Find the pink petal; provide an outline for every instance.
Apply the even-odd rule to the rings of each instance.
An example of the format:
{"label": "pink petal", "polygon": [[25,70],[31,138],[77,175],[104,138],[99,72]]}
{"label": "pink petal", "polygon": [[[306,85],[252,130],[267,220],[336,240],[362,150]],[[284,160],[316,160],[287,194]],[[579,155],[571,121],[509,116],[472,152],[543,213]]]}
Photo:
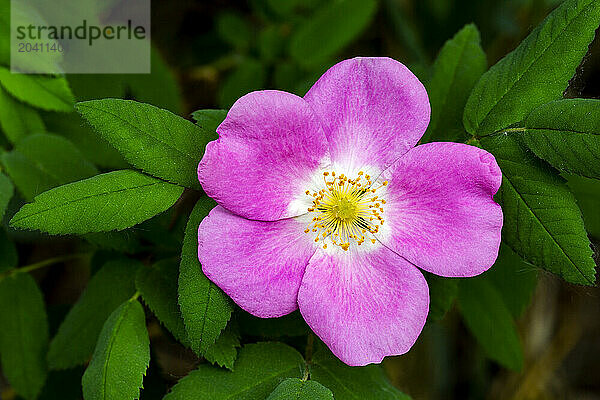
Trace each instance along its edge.
{"label": "pink petal", "polygon": [[413,73],[401,63],[389,58],[366,58],[358,57],[340,62],[329,69],[315,84],[305,96],[322,122],[329,144],[333,162],[347,172],[362,169],[376,175],[405,153],[416,144],[426,130],[430,116],[430,106],[425,88]]}
{"label": "pink petal", "polygon": [[378,238],[382,243],[420,268],[435,274],[448,277],[468,277],[480,274],[490,268],[496,259],[499,249],[503,219],[501,207],[492,200],[502,181],[501,172],[493,156],[486,151],[469,145],[454,143],[431,143],[415,147],[382,174],[379,180],[388,180],[387,193],[382,196],[387,202],[384,215],[385,219],[384,228]]}
{"label": "pink petal", "polygon": [[243,309],[256,316],[264,318],[282,316],[297,309],[297,294],[307,263],[316,250],[311,235],[306,235],[301,231],[306,228],[302,221],[293,218],[274,222],[252,221],[233,214],[217,205],[201,223],[199,227],[199,245],[198,254],[204,274],[225,292]]}
{"label": "pink petal", "polygon": [[351,366],[360,366],[372,363],[380,363],[385,356],[404,354],[413,346],[425,323],[429,304],[428,288],[424,277],[419,270],[383,246],[372,252],[360,251],[337,251],[327,252],[320,250],[312,257],[306,270],[298,296],[299,308],[306,322],[340,360]]}
{"label": "pink petal", "polygon": [[233,105],[224,121],[217,129],[219,139],[208,144],[203,158],[198,167],[198,176],[205,192],[222,206],[243,217],[261,220],[275,220],[305,213],[307,209],[290,206],[293,201],[303,196],[309,182],[322,162],[328,163],[329,157],[326,140],[320,123],[305,100],[290,93],[269,90],[250,93],[242,97]]}

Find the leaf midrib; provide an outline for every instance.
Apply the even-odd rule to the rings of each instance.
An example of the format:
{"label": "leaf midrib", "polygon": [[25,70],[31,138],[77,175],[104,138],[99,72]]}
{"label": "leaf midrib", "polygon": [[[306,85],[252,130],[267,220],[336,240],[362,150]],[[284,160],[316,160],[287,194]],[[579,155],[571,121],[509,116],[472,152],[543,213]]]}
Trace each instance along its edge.
{"label": "leaf midrib", "polygon": [[[13,224],[35,216],[44,213],[51,211],[55,209],[67,206],[74,203],[87,200],[91,198],[105,196],[126,191],[131,190],[147,187],[159,184],[165,184],[166,182],[158,181],[142,185],[129,187],[116,190],[108,192],[104,192],[86,196],[82,197],[59,204],[39,211],[34,213],[29,214],[25,216],[11,221]],[[30,204],[35,204],[35,201]]]}
{"label": "leaf midrib", "polygon": [[165,146],[173,150],[188,159],[195,163],[197,161],[194,156],[179,149],[162,140],[161,138],[148,134],[140,128],[135,125],[118,114],[115,113],[106,109],[90,106],[88,102],[78,103],[78,107],[86,108],[102,112],[111,116],[131,127],[143,136],[145,136],[153,139]]}
{"label": "leaf midrib", "polygon": [[528,127],[524,126],[525,132],[530,131],[550,131],[554,132],[571,133],[583,135],[587,135],[600,136],[600,131],[596,132],[590,131],[590,132],[574,130],[572,129],[549,128],[539,127]]}
{"label": "leaf midrib", "polygon": [[[209,286],[207,292],[207,297],[206,304],[204,308],[204,311],[202,315],[202,322],[200,332],[200,349],[202,353],[208,350],[208,349],[214,342],[205,346],[202,345],[205,343],[204,337],[205,329],[209,306],[211,298],[211,291],[215,289],[213,289],[213,283],[209,281]],[[203,351],[202,350],[203,347],[205,347]],[[199,265],[200,269],[202,267]],[[216,337],[215,340],[216,342]]]}
{"label": "leaf midrib", "polygon": [[111,335],[107,349],[107,356],[103,365],[102,376],[102,381],[103,387],[102,398],[106,400],[107,386],[108,385],[107,378],[107,374],[109,362],[110,362],[112,349],[117,336],[116,332],[118,332],[123,322],[126,315],[129,311],[131,304],[133,304],[130,299],[124,309],[120,314],[118,319],[116,322],[114,327],[111,331]]}

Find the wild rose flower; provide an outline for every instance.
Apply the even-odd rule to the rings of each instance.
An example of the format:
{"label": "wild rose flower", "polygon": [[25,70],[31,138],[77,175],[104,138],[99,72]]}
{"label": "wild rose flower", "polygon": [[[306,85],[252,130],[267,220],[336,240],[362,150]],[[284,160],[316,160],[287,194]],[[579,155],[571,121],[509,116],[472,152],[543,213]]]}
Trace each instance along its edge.
{"label": "wild rose flower", "polygon": [[204,191],[219,203],[199,226],[199,258],[205,275],[225,291],[241,308],[258,317],[279,317],[298,309],[310,327],[344,363],[355,366],[381,362],[385,356],[403,354],[411,348],[425,324],[429,305],[428,286],[419,268],[444,277],[471,277],[486,271],[497,258],[503,217],[501,209],[492,199],[501,184],[501,172],[493,156],[482,149],[458,143],[432,143],[414,147],[427,128],[431,112],[425,87],[403,64],[388,58],[356,58],[338,63],[326,72],[303,98],[285,92],[270,90],[254,92],[239,98],[217,130],[219,139],[208,144],[197,172]]}

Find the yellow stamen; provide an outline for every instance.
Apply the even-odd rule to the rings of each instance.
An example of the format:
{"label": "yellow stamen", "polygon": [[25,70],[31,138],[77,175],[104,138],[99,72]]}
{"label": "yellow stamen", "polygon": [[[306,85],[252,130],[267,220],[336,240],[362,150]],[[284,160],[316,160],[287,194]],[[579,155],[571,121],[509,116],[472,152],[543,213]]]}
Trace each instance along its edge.
{"label": "yellow stamen", "polygon": [[371,236],[379,232],[379,227],[384,221],[381,215],[384,211],[383,206],[387,203],[378,196],[372,196],[380,188],[387,185],[387,181],[382,182],[378,187],[374,187],[369,175],[365,176],[366,180],[360,181],[365,172],[360,171],[354,180],[343,174],[339,174],[336,178],[336,172],[323,172],[324,187],[317,192],[306,191],[305,193],[312,198],[312,204],[307,210],[316,214],[312,219],[313,223],[304,231],[316,233],[315,242],[323,242],[323,249],[327,248],[326,240],[330,240],[334,244],[346,251],[353,245],[361,245],[366,242],[376,243],[374,237],[364,237]]}

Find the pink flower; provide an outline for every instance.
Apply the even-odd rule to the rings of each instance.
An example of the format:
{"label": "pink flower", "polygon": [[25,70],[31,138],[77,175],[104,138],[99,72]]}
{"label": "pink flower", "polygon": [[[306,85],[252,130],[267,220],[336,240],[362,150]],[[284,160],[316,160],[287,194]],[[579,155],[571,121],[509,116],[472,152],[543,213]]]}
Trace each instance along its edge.
{"label": "pink flower", "polygon": [[503,217],[500,206],[492,200],[501,183],[501,172],[492,154],[476,147],[454,143],[432,143],[414,147],[428,126],[431,111],[425,87],[403,64],[388,58],[356,58],[340,62],[327,71],[303,98],[285,92],[270,90],[254,92],[239,98],[217,130],[219,139],[208,144],[197,173],[205,192],[219,203],[199,226],[199,258],[205,275],[225,291],[241,308],[258,317],[279,317],[298,309],[310,327],[344,363],[355,366],[381,362],[385,356],[403,354],[413,346],[425,323],[429,305],[428,286],[419,268],[444,277],[472,277],[489,269],[498,255]]}

